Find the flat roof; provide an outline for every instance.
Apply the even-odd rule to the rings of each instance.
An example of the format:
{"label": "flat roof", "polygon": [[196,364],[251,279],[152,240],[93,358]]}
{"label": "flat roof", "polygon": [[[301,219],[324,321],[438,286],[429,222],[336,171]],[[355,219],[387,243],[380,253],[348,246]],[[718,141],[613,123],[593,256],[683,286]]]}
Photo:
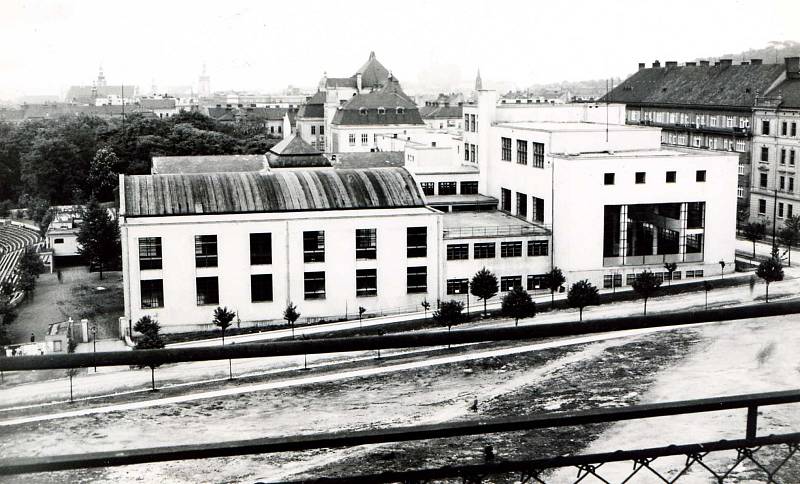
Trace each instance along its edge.
{"label": "flat roof", "polygon": [[536,131],[555,132],[605,132],[607,128],[610,131],[631,131],[644,129],[651,130],[660,130],[660,128],[651,126],[624,125],[586,122],[576,122],[572,121],[568,122],[522,121],[514,122],[500,122],[495,125],[501,127]]}
{"label": "flat roof", "polygon": [[497,198],[480,194],[474,194],[460,195],[433,195],[425,196],[426,203],[429,205],[439,205],[443,204],[450,205],[461,205],[484,204],[498,204],[498,199]]}
{"label": "flat roof", "polygon": [[551,156],[564,159],[611,159],[634,158],[673,157],[727,156],[738,156],[740,152],[722,152],[713,150],[698,148],[685,148],[676,147],[671,148],[652,150],[625,150],[606,152],[588,152],[569,154],[571,153],[553,153]]}
{"label": "flat roof", "polygon": [[443,218],[443,234],[445,239],[482,238],[495,238],[546,235],[550,234],[548,228],[543,225],[533,223],[498,210],[489,211],[459,211],[444,213]]}

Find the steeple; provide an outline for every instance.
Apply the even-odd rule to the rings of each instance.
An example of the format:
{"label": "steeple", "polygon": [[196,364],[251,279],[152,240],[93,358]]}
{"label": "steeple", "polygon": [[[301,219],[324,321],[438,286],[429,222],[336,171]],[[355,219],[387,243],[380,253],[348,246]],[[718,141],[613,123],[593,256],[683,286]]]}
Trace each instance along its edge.
{"label": "steeple", "polygon": [[482,90],[482,81],[479,68],[478,67],[477,74],[475,81],[475,91]]}
{"label": "steeple", "polygon": [[97,87],[104,87],[108,84],[106,84],[106,80],[104,75],[102,65],[100,65],[99,69],[99,73],[97,79]]}

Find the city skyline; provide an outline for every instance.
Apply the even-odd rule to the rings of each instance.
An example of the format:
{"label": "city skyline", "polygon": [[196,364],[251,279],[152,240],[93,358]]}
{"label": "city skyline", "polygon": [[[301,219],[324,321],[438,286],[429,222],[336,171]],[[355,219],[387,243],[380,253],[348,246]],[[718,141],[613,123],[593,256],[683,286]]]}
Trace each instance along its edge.
{"label": "city skyline", "polygon": [[[289,85],[313,89],[325,71],[330,76],[350,76],[372,50],[407,87],[457,88],[469,85],[480,67],[485,84],[505,82],[510,88],[552,82],[625,77],[634,71],[637,62],[651,62],[655,59],[683,61],[764,47],[771,41],[792,40],[791,20],[800,8],[787,1],[756,2],[681,2],[658,14],[658,25],[640,20],[654,14],[638,3],[625,1],[610,6],[580,1],[555,6],[510,2],[497,5],[443,2],[430,5],[414,2],[361,12],[313,1],[289,6],[232,2],[225,13],[181,2],[162,5],[148,2],[124,15],[123,27],[113,21],[115,13],[106,3],[49,1],[35,3],[13,0],[1,7],[0,38],[5,45],[23,45],[20,49],[0,52],[0,68],[5,74],[0,91],[0,100],[26,95],[63,95],[70,85],[90,85],[102,64],[109,84],[134,84],[149,90],[150,86],[195,85],[205,63],[215,90],[281,91]],[[748,11],[757,7],[763,22],[749,23]],[[678,33],[673,26],[678,19],[685,24]],[[471,20],[485,19],[479,28]]]}

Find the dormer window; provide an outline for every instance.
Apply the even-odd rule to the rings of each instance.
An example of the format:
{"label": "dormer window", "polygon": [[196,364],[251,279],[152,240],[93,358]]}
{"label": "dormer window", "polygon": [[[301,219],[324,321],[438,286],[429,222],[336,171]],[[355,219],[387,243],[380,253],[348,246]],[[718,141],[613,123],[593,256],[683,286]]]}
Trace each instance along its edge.
{"label": "dormer window", "polygon": [[396,109],[396,113],[400,115],[404,114],[404,110],[405,111],[403,107],[397,107]]}
{"label": "dormer window", "polygon": [[367,114],[367,109],[363,107],[361,108],[359,108],[359,114],[363,116],[366,116]]}
{"label": "dormer window", "polygon": [[386,110],[385,109],[384,107],[378,107],[377,111],[378,113],[378,115],[385,115]]}

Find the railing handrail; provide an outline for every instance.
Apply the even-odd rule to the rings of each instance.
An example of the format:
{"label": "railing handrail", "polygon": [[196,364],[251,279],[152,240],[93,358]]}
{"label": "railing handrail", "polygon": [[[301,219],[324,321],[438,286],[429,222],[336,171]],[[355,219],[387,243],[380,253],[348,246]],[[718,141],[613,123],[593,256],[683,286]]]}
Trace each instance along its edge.
{"label": "railing handrail", "polygon": [[[783,391],[709,398],[567,412],[557,412],[521,417],[510,417],[355,431],[309,434],[284,437],[274,437],[199,444],[180,445],[28,458],[15,457],[0,460],[0,475],[53,471],[92,467],[104,467],[177,460],[211,458],[241,455],[301,451],[444,438],[592,424],[747,408],[748,413],[761,406],[795,403],[800,402],[800,390]],[[740,444],[753,443],[759,439],[754,435],[749,435]]]}

